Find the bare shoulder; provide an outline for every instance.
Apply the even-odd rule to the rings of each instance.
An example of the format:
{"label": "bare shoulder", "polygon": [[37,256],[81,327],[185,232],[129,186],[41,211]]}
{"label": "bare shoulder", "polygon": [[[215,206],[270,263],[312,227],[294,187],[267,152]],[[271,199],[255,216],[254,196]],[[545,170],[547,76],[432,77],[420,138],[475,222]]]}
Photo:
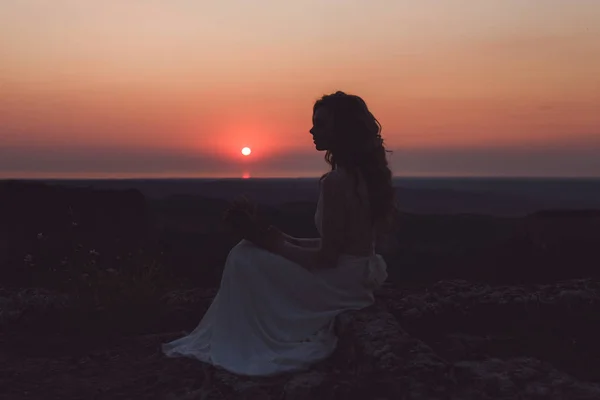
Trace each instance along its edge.
{"label": "bare shoulder", "polygon": [[334,188],[339,189],[343,189],[349,187],[352,183],[352,178],[349,173],[343,170],[339,169],[335,169],[326,174],[323,180],[323,188],[327,187],[330,189]]}
{"label": "bare shoulder", "polygon": [[334,203],[340,204],[346,202],[352,189],[352,177],[347,172],[336,169],[328,173],[322,181],[321,188],[321,192],[324,199],[329,199],[324,202],[331,204]]}

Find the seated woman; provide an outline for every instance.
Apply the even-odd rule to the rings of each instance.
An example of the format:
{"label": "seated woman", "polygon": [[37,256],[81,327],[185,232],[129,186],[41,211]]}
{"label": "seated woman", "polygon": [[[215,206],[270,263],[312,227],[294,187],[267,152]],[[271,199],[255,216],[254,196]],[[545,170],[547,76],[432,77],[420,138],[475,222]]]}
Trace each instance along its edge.
{"label": "seated woman", "polygon": [[374,303],[373,291],[387,279],[386,263],[374,250],[376,234],[390,224],[395,209],[391,172],[388,166],[380,125],[360,97],[337,92],[318,99],[313,108],[313,126],[310,132],[317,150],[324,151],[332,170],[321,178],[315,221],[321,238],[301,239],[290,236],[272,226],[248,240],[244,239],[231,250],[226,261],[219,291],[196,329],[188,335],[162,346],[165,355],[191,357],[241,375],[264,376],[306,369],[313,364],[330,356],[336,347],[337,341],[333,327],[336,316],[344,311],[361,309]]}

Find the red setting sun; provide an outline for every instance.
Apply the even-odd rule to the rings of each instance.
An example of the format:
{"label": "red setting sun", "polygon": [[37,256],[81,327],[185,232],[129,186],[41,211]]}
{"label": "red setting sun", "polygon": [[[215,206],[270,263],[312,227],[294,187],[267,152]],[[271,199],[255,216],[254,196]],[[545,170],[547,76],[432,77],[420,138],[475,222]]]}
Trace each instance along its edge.
{"label": "red setting sun", "polygon": [[244,147],[243,149],[242,147],[241,153],[245,156],[249,156],[251,153],[252,152],[250,148],[248,147]]}

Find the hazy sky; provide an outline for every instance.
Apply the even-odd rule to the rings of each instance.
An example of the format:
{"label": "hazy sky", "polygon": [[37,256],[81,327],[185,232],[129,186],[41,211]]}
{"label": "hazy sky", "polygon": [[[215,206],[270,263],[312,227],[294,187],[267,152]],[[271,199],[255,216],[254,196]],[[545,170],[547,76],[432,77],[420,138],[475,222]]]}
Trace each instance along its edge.
{"label": "hazy sky", "polygon": [[[316,175],[327,169],[309,137],[312,102],[322,94],[342,90],[362,96],[380,121],[396,175],[523,175],[600,176],[600,0],[251,0],[103,0],[8,0],[0,2],[0,177],[67,176],[242,176]],[[239,150],[246,145],[253,149],[251,157],[243,158]]]}

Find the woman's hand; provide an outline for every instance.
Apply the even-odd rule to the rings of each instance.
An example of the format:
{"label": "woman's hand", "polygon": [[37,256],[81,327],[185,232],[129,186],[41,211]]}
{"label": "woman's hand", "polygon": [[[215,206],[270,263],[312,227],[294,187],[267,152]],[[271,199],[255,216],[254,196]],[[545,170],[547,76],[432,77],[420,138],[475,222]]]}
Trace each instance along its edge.
{"label": "woman's hand", "polygon": [[284,246],[286,241],[285,234],[275,227],[271,225],[265,229],[258,231],[256,236],[248,239],[257,246],[271,252],[276,253]]}
{"label": "woman's hand", "polygon": [[269,231],[270,229],[271,234],[274,235],[281,237],[284,241],[288,241],[288,242],[293,239],[293,237],[285,233],[275,226],[274,225],[270,225],[268,228]]}

